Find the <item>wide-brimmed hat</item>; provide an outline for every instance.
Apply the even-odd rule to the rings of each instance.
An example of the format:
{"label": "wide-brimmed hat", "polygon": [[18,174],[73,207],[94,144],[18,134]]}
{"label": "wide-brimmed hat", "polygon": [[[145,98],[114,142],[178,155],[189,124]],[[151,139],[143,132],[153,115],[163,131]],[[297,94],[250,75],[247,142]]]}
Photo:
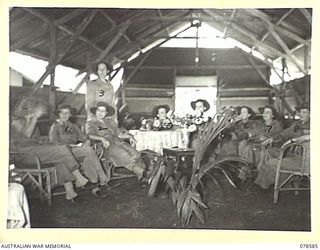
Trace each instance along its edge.
{"label": "wide-brimmed hat", "polygon": [[205,110],[203,111],[206,111],[210,109],[210,104],[208,103],[209,102],[203,99],[199,99],[195,101],[193,101],[191,102],[191,106],[195,111],[196,103],[198,102],[202,102],[204,105]]}
{"label": "wide-brimmed hat", "polygon": [[58,115],[61,110],[65,109],[69,109],[72,114],[76,113],[77,110],[70,105],[71,104],[62,103],[58,105],[55,111],[56,115]]}
{"label": "wide-brimmed hat", "polygon": [[166,111],[167,114],[170,109],[170,108],[169,106],[165,104],[166,105],[158,105],[153,108],[152,115],[154,117],[156,117],[158,113],[158,111],[160,108],[164,108]]}
{"label": "wide-brimmed hat", "polygon": [[247,109],[249,114],[250,114],[249,119],[254,119],[256,116],[255,112],[248,106],[241,106],[237,107],[238,111],[238,115],[240,115],[241,111],[242,108],[246,108]]}
{"label": "wide-brimmed hat", "polygon": [[27,98],[23,98],[17,105],[14,110],[14,116],[17,117],[24,117],[33,113],[38,105],[40,105],[46,108],[46,109],[48,108],[44,103],[44,101],[34,97],[25,97]]}
{"label": "wide-brimmed hat", "polygon": [[100,103],[99,101],[95,107],[91,107],[90,110],[93,114],[96,114],[96,111],[98,107],[105,107],[107,112],[107,116],[111,116],[115,114],[115,109],[107,103],[105,102],[100,101]]}

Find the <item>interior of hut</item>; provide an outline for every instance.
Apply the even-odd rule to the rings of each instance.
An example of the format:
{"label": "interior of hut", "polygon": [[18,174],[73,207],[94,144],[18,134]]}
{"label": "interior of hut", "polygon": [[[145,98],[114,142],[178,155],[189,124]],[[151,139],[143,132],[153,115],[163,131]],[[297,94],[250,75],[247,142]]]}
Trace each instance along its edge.
{"label": "interior of hut", "polygon": [[[153,9],[99,8],[54,8],[14,7],[9,10],[10,62],[10,107],[8,120],[10,124],[9,169],[9,202],[7,228],[162,228],[171,229],[186,228],[201,229],[311,231],[310,166],[310,92],[312,9],[300,8],[254,9]],[[42,68],[38,69],[31,59],[40,63]],[[17,197],[25,197],[23,207]],[[9,211],[21,211],[14,214]]]}

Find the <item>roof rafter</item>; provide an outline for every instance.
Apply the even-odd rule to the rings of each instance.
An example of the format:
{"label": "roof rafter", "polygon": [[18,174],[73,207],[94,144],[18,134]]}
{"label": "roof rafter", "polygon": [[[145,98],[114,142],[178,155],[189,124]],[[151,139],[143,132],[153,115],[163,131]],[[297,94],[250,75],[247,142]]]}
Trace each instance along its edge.
{"label": "roof rafter", "polygon": [[31,96],[36,93],[41,86],[43,82],[46,78],[53,70],[56,66],[63,58],[76,41],[80,36],[81,34],[87,27],[93,19],[96,14],[97,10],[94,10],[84,19],[80,26],[70,39],[68,44],[66,46],[63,51],[58,52],[54,61],[49,63],[45,72],[35,84],[33,88],[30,93],[30,97]]}
{"label": "roof rafter", "polygon": [[[27,8],[23,8],[23,9],[32,14],[38,17],[44,21],[48,23],[50,23],[53,21],[49,19],[49,18],[42,14],[37,11],[38,10]],[[93,48],[99,52],[103,51],[102,50],[102,49],[98,47],[89,40],[86,38],[82,36],[79,36],[78,39],[88,44]],[[70,29],[66,26],[62,24],[58,24],[54,23],[54,25],[58,27],[60,29],[72,36],[75,32],[74,31]]]}
{"label": "roof rafter", "polygon": [[272,26],[271,26],[269,22],[265,22],[267,23],[265,24],[269,31],[272,36],[276,39],[279,44],[284,50],[286,53],[286,58],[288,58],[297,66],[299,70],[305,74],[307,74],[307,73],[304,68],[303,68],[295,57],[291,52],[287,45],[285,43],[281,38],[274,30]]}
{"label": "roof rafter", "polygon": [[308,10],[304,8],[300,9],[299,9],[303,15],[304,15],[307,20],[308,20],[309,24],[312,24],[312,17]]}
{"label": "roof rafter", "polygon": [[[299,43],[301,43],[305,45],[310,45],[310,43],[306,40],[298,35],[297,34],[301,33],[296,27],[292,27],[292,30],[295,30],[296,34],[292,32],[287,29],[281,27],[272,23],[272,19],[271,17],[260,10],[254,9],[245,9],[245,11],[253,15],[258,17],[267,22],[271,25],[273,29],[278,31],[284,35],[294,40]],[[282,24],[285,22],[281,22]]]}
{"label": "roof rafter", "polygon": [[[278,25],[287,17],[292,13],[294,9],[293,8],[291,9],[282,16],[276,23],[276,25]],[[262,43],[270,34],[269,29],[262,37],[260,40]]]}
{"label": "roof rafter", "polygon": [[[256,34],[241,26],[233,22],[231,23],[230,24],[230,28],[231,27],[238,31],[247,37],[251,39],[255,46],[263,49],[267,51],[271,54],[275,54],[279,56],[285,56],[285,54],[277,49],[269,45],[264,43],[257,39]],[[219,16],[218,14],[214,13],[213,13],[209,10],[203,10],[207,13],[212,16]]]}
{"label": "roof rafter", "polygon": [[[90,43],[95,44],[105,39],[106,37],[111,36],[114,31],[120,28],[128,21],[132,21],[137,17],[145,13],[145,11],[141,11],[134,15],[133,15],[122,22],[113,27],[109,30],[101,34],[95,38],[90,41],[92,42]],[[72,58],[75,56],[82,54],[87,50],[87,46],[83,45],[79,45],[81,46],[77,46],[72,50],[71,50],[67,58],[67,59]],[[102,50],[101,48],[101,50],[100,53]]]}

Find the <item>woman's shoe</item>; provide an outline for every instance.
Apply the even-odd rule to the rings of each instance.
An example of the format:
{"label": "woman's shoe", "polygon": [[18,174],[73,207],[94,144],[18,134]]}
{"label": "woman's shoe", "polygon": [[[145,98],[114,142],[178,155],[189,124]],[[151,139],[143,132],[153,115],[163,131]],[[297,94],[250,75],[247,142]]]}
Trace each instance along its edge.
{"label": "woman's shoe", "polygon": [[79,195],[75,197],[70,199],[66,199],[72,203],[79,203],[83,200],[79,197]]}
{"label": "woman's shoe", "polygon": [[100,189],[94,192],[92,192],[92,194],[95,198],[102,199],[106,198],[106,194],[104,194]]}
{"label": "woman's shoe", "polygon": [[97,183],[95,183],[87,182],[86,184],[80,187],[76,187],[77,192],[78,191],[81,191],[90,190],[97,186]]}

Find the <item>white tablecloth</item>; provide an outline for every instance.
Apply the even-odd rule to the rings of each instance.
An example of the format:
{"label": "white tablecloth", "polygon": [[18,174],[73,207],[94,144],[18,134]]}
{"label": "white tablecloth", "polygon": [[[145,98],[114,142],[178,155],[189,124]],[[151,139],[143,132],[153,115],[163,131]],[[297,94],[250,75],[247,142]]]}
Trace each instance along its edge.
{"label": "white tablecloth", "polygon": [[136,149],[139,151],[147,149],[152,150],[158,153],[162,154],[162,149],[165,148],[170,148],[177,147],[182,148],[184,145],[184,138],[183,133],[181,129],[177,130],[157,131],[146,131],[134,130],[130,130],[129,133],[133,135],[133,136],[136,141]]}

